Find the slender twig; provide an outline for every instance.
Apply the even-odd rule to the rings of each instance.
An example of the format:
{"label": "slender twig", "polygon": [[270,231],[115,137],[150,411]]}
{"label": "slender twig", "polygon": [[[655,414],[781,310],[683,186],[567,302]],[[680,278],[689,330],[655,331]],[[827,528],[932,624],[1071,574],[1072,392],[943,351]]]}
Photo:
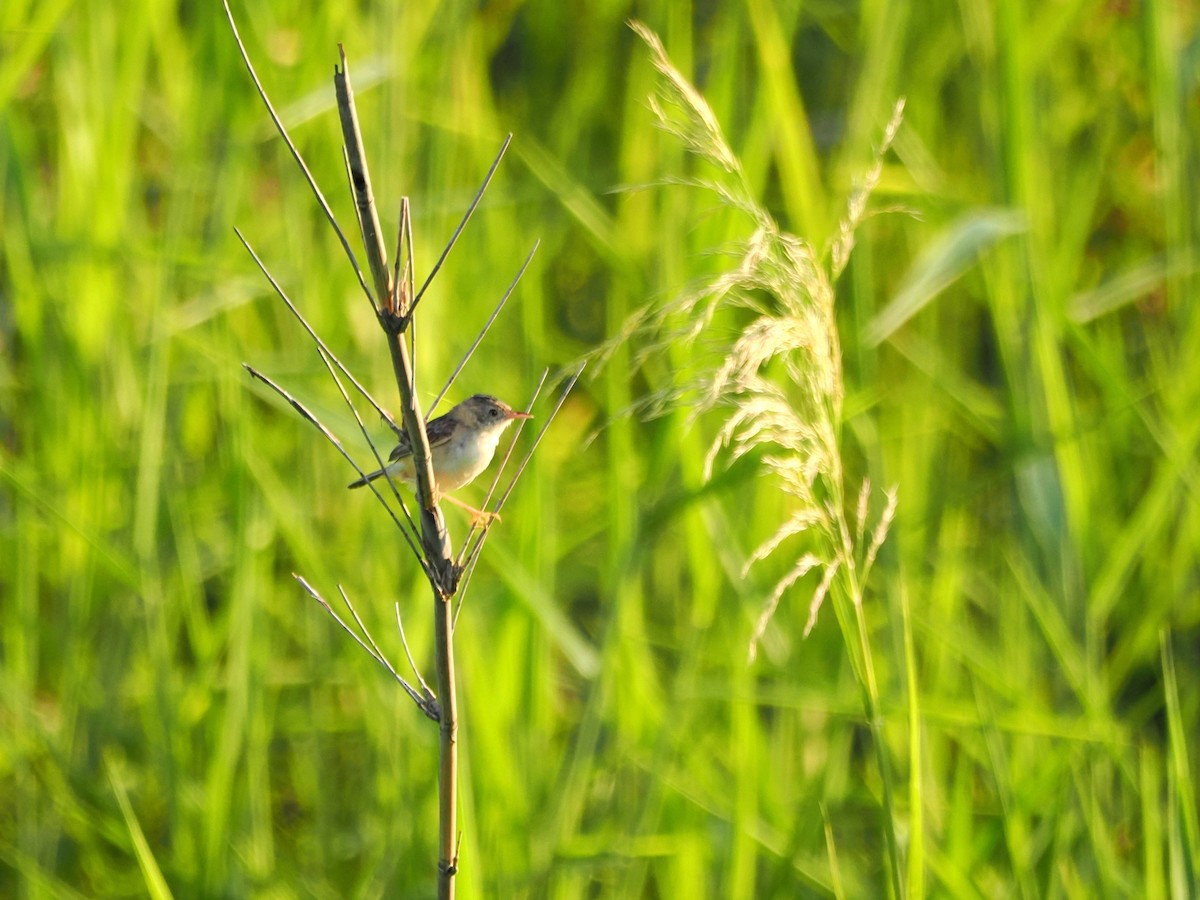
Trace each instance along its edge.
{"label": "slender twig", "polygon": [[[410,390],[416,394],[416,341],[417,323],[413,317],[414,271],[413,232],[408,199],[406,196],[403,200],[397,236],[397,262],[398,266],[396,278],[397,283],[393,292],[396,297],[395,307],[397,315],[406,317],[410,324],[409,332],[410,336],[411,376]],[[404,259],[403,271],[398,268],[402,254]],[[426,422],[432,417],[426,412]]]}
{"label": "slender twig", "polygon": [[[415,395],[416,387],[416,322],[413,317],[414,269],[413,232],[408,197],[402,198],[401,212],[397,235],[397,259],[396,284],[393,293],[396,298],[395,307],[397,315],[406,317],[409,323],[410,345],[410,353],[412,360],[412,381],[409,388]],[[428,410],[425,416],[427,423],[432,416]],[[403,269],[400,268],[401,257],[404,261]]]}
{"label": "slender twig", "polygon": [[411,668],[421,687],[423,694],[433,702],[436,698],[421,674],[408,645],[402,622],[399,603],[395,603],[395,610],[397,626],[405,654]]}
{"label": "slender twig", "polygon": [[[492,511],[498,513],[504,506],[545,434],[553,422],[586,367],[584,363],[568,379],[556,404],[536,438]],[[458,605],[455,614],[455,619],[462,605],[463,599],[485,540],[492,524],[492,519],[480,530],[465,557],[465,562],[461,551],[458,560],[459,568],[464,573],[460,581]],[[537,387],[540,391],[541,382]],[[505,468],[501,465],[500,472]],[[508,457],[504,458],[506,465]]]}
{"label": "slender twig", "polygon": [[[487,511],[500,479],[508,465],[527,419],[520,419],[517,423],[513,436],[508,442],[505,452],[488,488],[482,505],[479,509]],[[526,406],[522,412],[530,413],[547,379],[549,370],[545,368]],[[479,525],[479,520],[474,520],[463,547],[469,542],[473,534],[477,529],[489,526],[495,519],[489,516],[484,526]],[[457,562],[462,563],[461,555]],[[491,511],[498,513],[498,509]]]}
{"label": "slender twig", "polygon": [[[408,307],[409,295],[407,291],[412,264],[411,254],[405,260],[405,235],[409,237],[408,245],[411,250],[411,225],[409,203],[409,198],[405,196],[401,198],[392,284],[393,288],[389,296],[389,310],[397,315],[402,315]],[[403,261],[403,271],[401,271]]]}
{"label": "slender twig", "polygon": [[[499,519],[499,509],[502,504],[498,504],[496,509],[488,512],[481,526],[480,520],[473,520],[456,559],[456,566],[462,571],[452,625],[456,627],[469,584],[477,563],[482,545],[493,524]],[[486,494],[481,510],[486,511],[499,480],[510,459],[526,420],[519,421]],[[548,370],[544,370],[542,377],[523,412],[530,412],[546,379]],[[473,548],[468,558],[467,546]]]}
{"label": "slender twig", "polygon": [[355,273],[358,281],[373,309],[378,311],[378,306],[347,239],[311,173],[274,108],[256,73],[241,39],[227,0],[222,0],[233,35],[243,61],[258,92],[276,128],[292,155],[331,226],[334,230]]}
{"label": "slender twig", "polygon": [[570,393],[581,376],[585,366],[581,365],[567,382],[554,408],[548,417],[546,423],[538,433],[533,444],[523,458],[517,470],[496,506],[497,511],[503,507],[531,459],[536,450]]}
{"label": "slender twig", "polygon": [[411,225],[409,208],[406,203],[403,209],[402,227],[405,238],[406,273],[407,297],[412,298],[415,294],[414,267],[413,233]]}
{"label": "slender twig", "polygon": [[[456,596],[456,602],[452,624],[453,629],[457,627],[458,617],[462,609],[471,580],[477,563],[480,557],[479,553],[473,553],[465,564],[460,567],[462,572],[459,589]],[[477,543],[481,543],[484,538],[484,533],[477,538]]]}
{"label": "slender twig", "polygon": [[235,233],[251,257],[277,293],[323,354],[333,361],[337,368],[373,408],[389,425],[394,430],[398,430],[398,426],[390,414],[375,400],[373,396],[341,362],[317,334],[276,281],[239,229],[234,227]]}
{"label": "slender twig", "polygon": [[384,659],[384,654],[357,612],[348,595],[341,585],[339,584],[337,588],[342,599],[362,634],[365,638],[377,658]]}
{"label": "slender twig", "polygon": [[441,390],[430,405],[428,413],[432,415],[433,410],[437,407],[485,337],[494,323],[526,271],[540,244],[539,239],[534,244],[518,272],[499,301],[485,324],[454,370]]}
{"label": "slender twig", "polygon": [[[404,503],[404,499],[396,486],[396,482],[391,478],[391,474],[387,472],[382,456],[380,456],[378,447],[371,438],[371,433],[367,431],[367,427],[359,414],[359,410],[355,407],[341,381],[333,367],[336,365],[337,369],[347,374],[350,379],[356,386],[358,384],[342,364],[342,363],[317,335],[317,333],[307,321],[280,285],[271,274],[250,245],[235,227],[234,232],[238,236],[246,250],[257,264],[259,269],[270,283],[272,288],[275,288],[275,293],[279,295],[288,308],[312,338],[313,341],[317,343],[317,351],[325,365],[326,370],[329,370],[329,376],[333,379],[338,391],[342,395],[342,399],[359,426],[359,430],[366,439],[367,443],[379,466],[379,468],[383,468],[392,494],[395,498],[408,523],[408,527],[410,531],[401,527],[408,541],[408,545],[413,548],[413,551],[419,559],[421,555],[414,541],[413,535],[417,534],[416,524],[413,520],[413,513],[408,511],[408,504]],[[361,392],[378,412],[386,416],[383,409],[378,403],[374,402],[374,398],[364,388],[358,387]],[[370,489],[383,505],[391,509],[382,494],[381,495],[375,486]],[[358,470],[359,475],[366,474],[355,464],[355,469]]]}
{"label": "slender twig", "polygon": [[478,205],[501,161],[512,139],[510,132],[505,138],[502,145],[489,170],[458,226],[435,264],[419,290],[413,298],[413,311],[437,274]]}
{"label": "slender twig", "polygon": [[[316,344],[322,360],[328,370],[344,401],[354,417],[380,468],[386,467],[376,445],[333,367],[345,374],[377,411],[396,429],[394,422],[366,390],[362,387],[318,336],[239,231],[235,227],[235,232],[264,275],[294,316],[302,325]],[[389,473],[387,481],[413,534],[417,534],[417,526],[403,498]],[[373,493],[384,505],[389,506],[378,490],[373,489]],[[415,546],[410,538],[410,546]],[[360,468],[359,475],[364,474]]]}
{"label": "slender twig", "polygon": [[287,402],[307,421],[319,430],[322,434],[361,474],[365,474],[357,466],[341,444],[340,440],[299,401],[283,388],[274,382],[270,378],[246,363],[242,364],[251,376],[261,381],[273,390]]}
{"label": "slender twig", "polygon": [[339,586],[339,592],[370,642],[370,646],[336,613],[328,602],[300,575],[293,573],[293,576],[310,596],[322,605],[325,610],[356,643],[392,675],[423,713],[434,721],[438,721],[438,711],[436,701],[423,696],[402,677],[378,649],[366,628],[362,623],[345,593]]}
{"label": "slender twig", "polygon": [[[316,427],[327,440],[335,447],[363,478],[367,473],[361,469],[342,445],[339,439],[302,404],[287,391],[268,377],[244,362],[243,366],[251,376],[263,382],[287,402],[306,420]],[[401,521],[374,487],[372,482],[367,483],[379,498],[404,536],[422,568],[428,577],[434,577],[420,550]]]}

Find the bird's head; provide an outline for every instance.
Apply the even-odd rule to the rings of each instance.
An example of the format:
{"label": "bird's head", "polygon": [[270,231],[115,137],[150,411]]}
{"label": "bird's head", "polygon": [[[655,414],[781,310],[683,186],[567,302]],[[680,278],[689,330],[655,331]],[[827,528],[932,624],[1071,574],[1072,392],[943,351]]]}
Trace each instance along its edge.
{"label": "bird's head", "polygon": [[461,412],[461,419],[465,425],[486,432],[494,432],[498,434],[513,421],[532,418],[531,414],[514,410],[501,400],[486,394],[476,394],[461,403],[458,408]]}

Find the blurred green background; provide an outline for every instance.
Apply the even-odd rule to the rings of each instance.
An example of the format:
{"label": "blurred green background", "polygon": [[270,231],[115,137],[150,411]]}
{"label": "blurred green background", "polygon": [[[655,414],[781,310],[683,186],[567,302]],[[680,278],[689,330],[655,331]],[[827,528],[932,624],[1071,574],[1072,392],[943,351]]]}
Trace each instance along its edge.
{"label": "blurred green background", "polygon": [[[885,897],[896,875],[910,897],[1184,897],[1197,895],[1200,618],[1200,347],[1196,227],[1200,56],[1195,6],[1170,2],[1010,2],[435,3],[257,3],[233,9],[261,77],[344,226],[351,227],[331,80],[339,40],[347,49],[384,229],[392,235],[401,195],[411,195],[421,281],[509,130],[516,137],[492,187],[423,306],[419,366],[428,403],[538,238],[535,263],[450,399],[484,389],[523,404],[544,367],[558,370],[612,336],[637,307],[669,300],[729,262],[705,251],[747,237],[745,221],[687,187],[628,188],[684,174],[691,164],[646,108],[656,75],[627,18],[643,19],[711,103],[760,198],[786,228],[824,247],[899,95],[907,113],[837,295],[845,363],[847,471],[899,489],[899,509],[865,604],[883,718],[873,732],[834,616],[801,639],[816,572],[786,594],[753,665],[746,654],[754,623],[789,554],[742,579],[742,561],[792,510],[751,458],[704,484],[703,456],[720,420],[691,422],[686,408],[647,422],[621,413],[670,379],[671,359],[635,366],[624,350],[572,395],[490,539],[458,625],[462,786],[462,897]],[[341,583],[394,660],[402,659],[392,617],[398,601],[418,660],[429,659],[428,589],[372,498],[343,490],[354,472],[314,431],[242,371],[247,360],[307,402],[366,465],[369,458],[311,346],[235,239],[239,226],[329,345],[394,411],[388,355],[344,258],[255,95],[217,3],[4,1],[0,19],[0,896],[23,897],[426,897],[434,890],[436,729],[296,584],[295,571],[330,598]],[[710,341],[727,344],[744,322],[731,313],[715,321]],[[896,790],[883,797],[876,734]],[[899,836],[900,862],[888,862],[884,832]],[[900,311],[877,343],[881,310]]]}

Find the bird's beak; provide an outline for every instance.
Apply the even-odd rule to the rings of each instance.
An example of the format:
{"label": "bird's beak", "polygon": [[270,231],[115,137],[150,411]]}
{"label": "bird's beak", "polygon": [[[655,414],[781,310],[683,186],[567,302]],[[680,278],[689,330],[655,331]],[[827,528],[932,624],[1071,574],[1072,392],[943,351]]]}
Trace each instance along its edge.
{"label": "bird's beak", "polygon": [[534,415],[528,413],[510,409],[506,418],[513,420],[519,420],[532,419]]}

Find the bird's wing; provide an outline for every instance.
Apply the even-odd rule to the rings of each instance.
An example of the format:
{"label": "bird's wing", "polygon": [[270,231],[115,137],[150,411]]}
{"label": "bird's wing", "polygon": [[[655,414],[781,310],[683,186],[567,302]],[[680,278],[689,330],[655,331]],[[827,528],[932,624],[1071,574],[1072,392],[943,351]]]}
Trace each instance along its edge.
{"label": "bird's wing", "polygon": [[390,453],[389,459],[394,462],[407,457],[411,455],[411,447],[407,435],[402,433],[398,438],[399,442]]}
{"label": "bird's wing", "polygon": [[[426,430],[429,445],[431,450],[448,442],[453,435],[454,427],[454,422],[445,416],[441,416],[427,423]],[[407,434],[403,432],[399,437],[399,442],[390,455],[389,459],[394,462],[412,456],[412,449]]]}

